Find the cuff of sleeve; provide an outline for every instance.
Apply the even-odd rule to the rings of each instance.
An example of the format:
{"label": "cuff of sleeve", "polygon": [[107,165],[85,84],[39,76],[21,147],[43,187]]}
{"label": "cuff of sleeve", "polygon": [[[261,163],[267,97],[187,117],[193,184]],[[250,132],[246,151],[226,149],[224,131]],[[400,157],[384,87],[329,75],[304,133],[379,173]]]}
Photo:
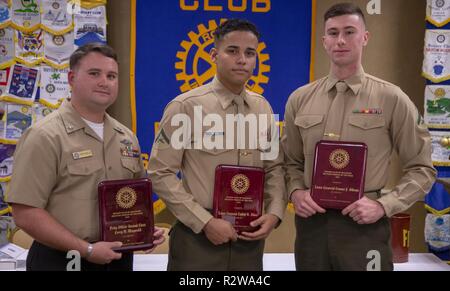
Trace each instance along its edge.
{"label": "cuff of sleeve", "polygon": [[398,213],[407,209],[407,207],[397,199],[394,195],[390,194],[388,194],[376,200],[383,206],[386,216],[389,217],[393,216],[394,214]]}
{"label": "cuff of sleeve", "polygon": [[[268,208],[266,212],[272,214],[276,216],[280,219],[280,224],[282,220],[283,220],[287,204],[282,202],[283,201],[276,202],[272,201],[271,205]],[[277,227],[279,225],[278,223]]]}
{"label": "cuff of sleeve", "polygon": [[199,209],[195,214],[196,218],[196,222],[194,222],[190,225],[189,226],[192,230],[193,232],[197,234],[201,232],[206,224],[208,223],[211,218],[213,218],[213,217],[210,212],[209,212],[205,209],[202,208],[201,210]]}

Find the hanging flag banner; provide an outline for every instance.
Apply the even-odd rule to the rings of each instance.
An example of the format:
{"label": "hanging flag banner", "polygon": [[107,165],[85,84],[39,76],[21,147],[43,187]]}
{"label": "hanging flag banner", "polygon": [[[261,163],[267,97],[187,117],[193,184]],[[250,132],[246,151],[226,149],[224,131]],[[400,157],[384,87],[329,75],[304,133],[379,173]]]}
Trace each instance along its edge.
{"label": "hanging flag banner", "polygon": [[10,67],[15,62],[14,60],[15,56],[14,43],[14,29],[7,27],[5,28],[1,28],[0,31],[0,69],[7,68],[5,67]]}
{"label": "hanging flag banner", "polygon": [[33,123],[38,122],[51,113],[54,109],[48,107],[40,103],[35,103],[33,106],[34,112]]}
{"label": "hanging flag banner", "polygon": [[432,141],[432,161],[435,166],[450,166],[450,131],[442,131],[430,130]]}
{"label": "hanging flag banner", "polygon": [[16,43],[15,48],[16,56],[16,60],[29,66],[34,66],[38,64],[42,61],[43,57],[43,30],[39,29],[32,32],[27,33],[16,30]]}
{"label": "hanging flag banner", "polygon": [[426,19],[429,22],[437,27],[441,27],[449,23],[450,19],[450,1],[448,0],[427,0]]}
{"label": "hanging flag banner", "polygon": [[0,144],[4,138],[4,134],[5,116],[5,109],[6,103],[4,102],[0,102],[0,136]]}
{"label": "hanging flag banner", "polygon": [[74,50],[74,35],[73,30],[63,35],[54,35],[44,31],[44,62],[56,68],[62,69],[68,67],[69,65],[70,56]]}
{"label": "hanging flag banner", "polygon": [[0,28],[3,28],[8,26],[11,22],[11,16],[10,11],[9,0],[0,0]]}
{"label": "hanging flag banner", "polygon": [[99,6],[106,5],[107,1],[108,0],[81,0],[81,7],[85,8],[86,9],[91,9]]}
{"label": "hanging flag banner", "polygon": [[40,25],[40,0],[16,0],[12,2],[12,26],[16,29],[25,32],[30,32],[36,30]]}
{"label": "hanging flag banner", "polygon": [[31,106],[34,101],[36,97],[36,93],[38,85],[38,79],[39,73],[38,69],[32,68],[17,64],[15,64],[9,74],[8,84],[6,90],[5,96],[1,98],[6,101],[10,101]]}
{"label": "hanging flag banner", "polygon": [[424,53],[423,70],[423,76],[432,82],[437,83],[445,81],[450,79],[450,34],[449,30],[426,30],[425,43]]}
{"label": "hanging flag banner", "polygon": [[0,182],[0,214],[3,215],[9,212],[8,210],[7,212],[8,207],[9,207],[8,203],[5,202],[5,196],[8,182]]}
{"label": "hanging flag banner", "polygon": [[437,215],[429,213],[426,215],[425,226],[425,240],[428,245],[432,251],[437,252],[441,252],[445,251],[450,250],[450,214],[442,215]]}
{"label": "hanging flag banner", "polygon": [[91,9],[80,8],[78,12],[74,15],[75,45],[77,46],[81,46],[85,44],[93,42],[97,42],[106,43],[106,10],[105,6],[98,6]]}
{"label": "hanging flag banner", "polygon": [[68,80],[68,75],[69,69],[56,69],[49,66],[41,65],[40,70],[40,97],[39,102],[48,107],[54,108],[58,108],[62,101],[70,96],[70,86]]}
{"label": "hanging flag banner", "polygon": [[450,128],[450,86],[446,85],[428,85],[425,89],[425,99],[424,106],[425,104],[424,116],[425,122],[428,127],[435,128]]}
{"label": "hanging flag banner", "polygon": [[33,112],[31,106],[18,104],[8,103],[5,107],[6,120],[5,121],[5,140],[18,140],[22,135],[26,129],[30,127],[32,123],[32,118]]}
{"label": "hanging flag banner", "polygon": [[8,69],[4,69],[0,70],[0,96],[2,96],[6,91],[8,79],[9,76],[10,68],[6,68]]}
{"label": "hanging flag banner", "polygon": [[9,181],[12,173],[13,157],[13,156],[16,146],[15,144],[0,144],[0,181],[3,182]]}
{"label": "hanging flag banner", "polygon": [[68,9],[68,5],[67,0],[41,0],[42,11],[41,20],[41,28],[46,31],[54,35],[59,35],[67,33],[73,29],[73,23],[72,14],[69,14],[70,9]]}
{"label": "hanging flag banner", "polygon": [[[215,74],[215,65],[208,55],[213,45],[213,32],[224,19],[236,18],[248,19],[256,25],[261,34],[260,42],[257,48],[257,66],[246,88],[262,95],[270,102],[275,113],[284,116],[284,110],[288,97],[296,88],[309,82],[311,57],[312,0],[296,1],[289,0],[231,1],[215,1],[214,5],[203,1],[157,1],[131,0],[136,6],[133,10],[136,15],[136,31],[131,38],[136,40],[136,55],[131,70],[132,78],[131,83],[135,85],[135,97],[131,100],[132,108],[133,128],[140,141],[144,159],[150,154],[157,127],[166,105],[179,94],[210,82]],[[159,209],[155,208],[155,214]]]}

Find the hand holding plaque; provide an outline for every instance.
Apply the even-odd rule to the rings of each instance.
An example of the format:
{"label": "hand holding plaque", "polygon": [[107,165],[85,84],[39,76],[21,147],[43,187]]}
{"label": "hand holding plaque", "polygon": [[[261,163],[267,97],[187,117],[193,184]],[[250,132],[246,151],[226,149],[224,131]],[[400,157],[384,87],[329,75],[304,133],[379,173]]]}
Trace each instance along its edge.
{"label": "hand holding plaque", "polygon": [[311,190],[311,196],[316,203],[323,208],[334,209],[342,209],[361,198],[364,192],[364,187],[367,153],[367,147],[364,143],[360,143],[340,141],[322,141],[317,142],[315,152]]}
{"label": "hand holding plaque", "polygon": [[154,222],[151,183],[149,179],[145,178],[143,179],[117,180],[100,182],[98,186],[101,241],[121,241],[124,245],[115,251],[132,251],[149,249],[153,247]]}
{"label": "hand holding plaque", "polygon": [[264,170],[261,168],[225,165],[220,165],[216,167],[215,175],[213,213],[214,217],[223,219],[230,222],[234,227],[238,233],[242,231],[253,231],[257,229],[250,226],[250,222],[258,218],[262,215],[262,210],[264,186]]}

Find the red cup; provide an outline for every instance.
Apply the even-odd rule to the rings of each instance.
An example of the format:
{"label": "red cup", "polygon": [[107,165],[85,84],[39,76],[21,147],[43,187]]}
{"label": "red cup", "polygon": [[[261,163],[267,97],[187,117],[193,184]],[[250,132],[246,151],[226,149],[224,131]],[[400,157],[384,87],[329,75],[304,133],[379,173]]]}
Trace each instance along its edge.
{"label": "red cup", "polygon": [[392,216],[390,220],[391,226],[391,244],[393,255],[393,263],[403,263],[408,262],[409,247],[410,235],[410,222],[411,218],[410,214],[403,213],[399,213]]}

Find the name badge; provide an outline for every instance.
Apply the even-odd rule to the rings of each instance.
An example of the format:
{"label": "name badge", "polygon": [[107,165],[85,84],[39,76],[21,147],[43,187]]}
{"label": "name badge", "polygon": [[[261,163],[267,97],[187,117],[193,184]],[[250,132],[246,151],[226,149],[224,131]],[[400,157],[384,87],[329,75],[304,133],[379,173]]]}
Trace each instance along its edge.
{"label": "name badge", "polygon": [[91,150],[83,150],[85,151],[76,152],[72,153],[73,159],[76,160],[85,158],[93,156],[93,154]]}

